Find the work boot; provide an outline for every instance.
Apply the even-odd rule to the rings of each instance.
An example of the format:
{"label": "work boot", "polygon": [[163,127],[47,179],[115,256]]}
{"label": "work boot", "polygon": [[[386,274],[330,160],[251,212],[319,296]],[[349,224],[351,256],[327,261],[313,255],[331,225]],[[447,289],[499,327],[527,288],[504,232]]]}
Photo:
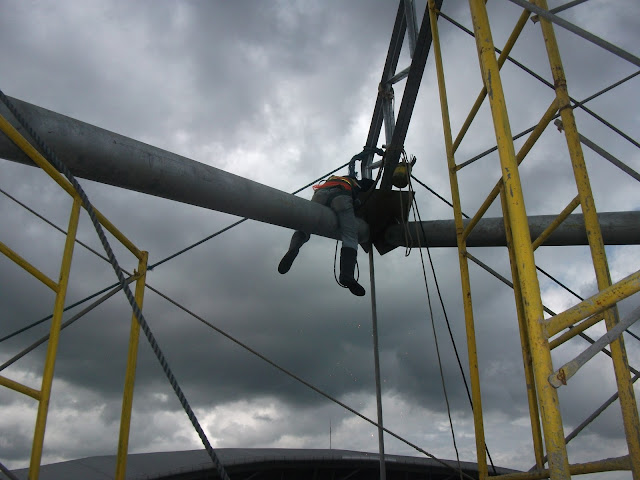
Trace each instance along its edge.
{"label": "work boot", "polygon": [[357,249],[343,247],[341,250],[340,263],[340,269],[339,282],[350,290],[351,293],[357,296],[364,296],[366,292],[364,288],[358,283],[354,277],[354,272],[356,263],[357,253]]}
{"label": "work boot", "polygon": [[309,237],[308,235],[301,231],[296,231],[293,235],[291,240],[289,249],[283,257],[280,262],[278,267],[278,271],[280,274],[284,274],[288,272],[291,267],[293,262],[297,256],[302,245],[308,241]]}

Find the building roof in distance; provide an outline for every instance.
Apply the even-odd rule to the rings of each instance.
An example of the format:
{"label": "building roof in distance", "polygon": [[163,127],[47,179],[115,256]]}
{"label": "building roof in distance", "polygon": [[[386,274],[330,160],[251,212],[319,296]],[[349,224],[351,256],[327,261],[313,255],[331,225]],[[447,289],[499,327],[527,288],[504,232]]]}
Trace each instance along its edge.
{"label": "building roof in distance", "polygon": [[[241,478],[258,473],[256,477],[262,479],[279,478],[340,478],[347,475],[353,480],[378,477],[379,467],[379,453],[329,449],[230,448],[223,448],[214,450],[231,478],[238,474]],[[211,461],[205,450],[191,450],[150,453],[130,454],[127,460],[127,480],[189,480],[218,478]],[[116,455],[91,457],[41,466],[39,480],[104,480],[114,478]],[[395,455],[385,455],[387,478],[422,479],[427,471],[433,480],[448,478],[456,472],[432,458]],[[477,464],[468,462],[461,462],[462,471],[477,479]],[[19,480],[27,480],[28,468],[12,471]],[[445,460],[446,464],[457,470],[457,461]],[[515,470],[498,468],[498,473],[509,473]]]}

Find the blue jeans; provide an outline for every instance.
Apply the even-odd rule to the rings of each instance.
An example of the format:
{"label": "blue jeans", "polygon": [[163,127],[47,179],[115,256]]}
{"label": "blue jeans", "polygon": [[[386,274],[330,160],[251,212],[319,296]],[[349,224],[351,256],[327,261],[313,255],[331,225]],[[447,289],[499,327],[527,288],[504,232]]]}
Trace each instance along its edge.
{"label": "blue jeans", "polygon": [[[349,248],[357,250],[359,242],[352,197],[350,192],[346,191],[339,187],[316,189],[311,201],[330,207],[337,215],[343,248]],[[291,247],[299,248],[310,239],[310,234],[298,231],[294,233],[291,243]]]}

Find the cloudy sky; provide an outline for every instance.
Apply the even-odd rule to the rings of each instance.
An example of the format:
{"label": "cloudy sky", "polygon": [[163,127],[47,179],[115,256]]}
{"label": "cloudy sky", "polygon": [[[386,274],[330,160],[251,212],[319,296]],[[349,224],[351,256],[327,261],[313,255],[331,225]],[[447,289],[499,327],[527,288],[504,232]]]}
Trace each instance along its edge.
{"label": "cloudy sky", "polygon": [[[233,2],[79,1],[40,2],[0,0],[0,89],[12,96],[290,193],[344,163],[364,145],[397,8],[395,1],[237,1]],[[150,285],[245,344],[367,416],[376,418],[370,297],[358,298],[337,286],[332,275],[335,241],[314,237],[285,277],[275,271],[292,232],[280,227],[249,221],[158,267],[147,276]],[[290,447],[377,450],[376,429],[270,366],[147,289],[143,312],[214,447]],[[455,458],[419,254],[398,249],[375,260],[384,418],[387,428],[441,458]],[[130,317],[125,297],[120,293],[62,333],[44,450],[43,463],[115,453]],[[488,447],[497,466],[527,469],[534,464],[513,293],[497,280],[471,264]],[[87,181],[81,182],[93,203],[156,263],[236,221],[236,217]],[[196,449],[202,446],[145,340],[141,341],[130,452]],[[558,214],[576,193],[564,138],[551,126],[522,166],[528,214]],[[405,147],[419,158],[414,176],[450,199],[434,64],[429,58]],[[638,68],[558,28],[570,93],[579,101],[634,72]],[[65,237],[1,194],[2,241],[56,279]],[[453,130],[457,133],[481,87],[475,44],[468,34],[440,20]],[[634,0],[592,1],[561,14],[565,18],[639,57],[640,5]],[[51,313],[53,295],[7,259],[0,261],[1,337]],[[433,281],[428,275],[435,323],[458,448],[462,460],[476,461],[472,416]],[[71,202],[37,169],[1,160],[0,188],[65,229]],[[37,405],[30,399],[3,388],[0,392],[0,461],[13,469],[27,466]],[[601,354],[560,391],[567,434],[615,391],[610,361]],[[552,90],[508,63],[503,78],[513,133],[534,125],[552,100]],[[639,210],[638,183],[592,152],[584,150],[599,211]],[[617,403],[569,445],[571,462],[588,461],[627,453]],[[587,247],[546,247],[536,253],[536,263],[585,297],[596,291]],[[466,351],[456,249],[437,249],[431,253],[453,335],[466,372]],[[636,78],[587,104],[591,110],[637,140],[640,80]],[[74,303],[115,282],[111,266],[78,245],[75,254],[67,304]],[[495,152],[460,172],[463,209],[471,215],[493,187],[501,169]],[[640,171],[640,150],[590,116],[575,112],[581,133]],[[551,77],[538,24],[528,23],[512,54],[548,81]],[[495,145],[488,108],[484,106],[455,158],[460,163]],[[495,43],[503,46],[521,10],[510,2],[488,2]],[[42,346],[1,374],[39,389],[44,351]],[[640,247],[607,247],[614,281],[639,269]],[[452,219],[449,207],[416,184],[422,219]],[[1,343],[2,363],[47,332],[46,323]],[[543,303],[559,312],[577,300],[542,276]],[[471,252],[507,277],[510,273],[506,249],[475,248]],[[445,1],[444,13],[472,29],[467,2]],[[557,366],[587,347],[579,338],[553,354]],[[84,214],[78,238],[100,251],[99,240]],[[421,455],[406,444],[386,436],[388,453]],[[640,366],[639,342],[626,336],[631,363]],[[114,243],[121,266],[132,271],[137,262]],[[368,261],[360,251],[361,281],[369,293]],[[636,296],[620,305],[623,314],[639,303]],[[631,478],[629,473],[613,473],[600,478]],[[409,65],[409,54],[403,51],[399,68]],[[418,20],[422,18],[425,1],[417,1]],[[399,107],[404,82],[395,87]],[[310,188],[299,195],[310,199]]]}

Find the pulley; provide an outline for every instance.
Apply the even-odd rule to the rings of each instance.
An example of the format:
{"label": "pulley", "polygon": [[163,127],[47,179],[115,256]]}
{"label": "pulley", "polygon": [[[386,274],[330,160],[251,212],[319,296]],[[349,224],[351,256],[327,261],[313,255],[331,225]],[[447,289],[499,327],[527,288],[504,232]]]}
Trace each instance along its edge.
{"label": "pulley", "polygon": [[405,156],[398,164],[395,168],[392,177],[392,185],[400,189],[407,187],[412,168],[415,164],[417,160],[412,154],[410,162]]}

